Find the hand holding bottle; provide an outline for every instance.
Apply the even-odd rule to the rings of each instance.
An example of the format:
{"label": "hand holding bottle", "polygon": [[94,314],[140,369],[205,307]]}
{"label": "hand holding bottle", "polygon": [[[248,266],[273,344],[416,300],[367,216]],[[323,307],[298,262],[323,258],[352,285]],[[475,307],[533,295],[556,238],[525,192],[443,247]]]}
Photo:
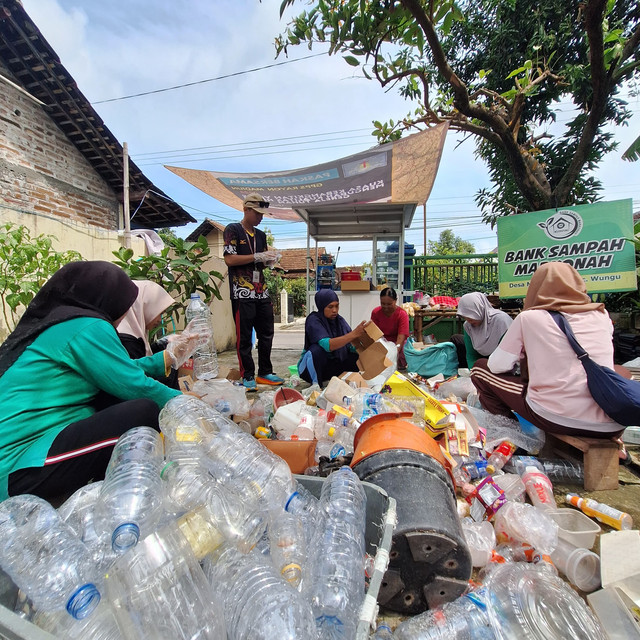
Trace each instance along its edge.
{"label": "hand holding bottle", "polygon": [[207,343],[210,338],[210,333],[207,328],[202,326],[202,323],[199,324],[197,320],[192,320],[181,334],[177,334],[168,344],[166,350],[167,356],[170,360],[172,369],[177,369],[188,360],[199,347]]}

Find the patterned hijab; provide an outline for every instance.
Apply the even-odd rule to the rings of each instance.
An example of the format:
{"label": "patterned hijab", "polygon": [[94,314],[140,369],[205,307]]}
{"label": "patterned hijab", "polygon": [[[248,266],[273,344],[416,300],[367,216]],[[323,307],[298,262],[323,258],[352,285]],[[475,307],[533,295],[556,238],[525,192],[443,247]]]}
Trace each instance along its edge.
{"label": "patterned hijab", "polygon": [[481,324],[474,326],[468,322],[464,322],[464,329],[469,336],[475,350],[483,356],[488,356],[493,353],[512,322],[512,318],[504,312],[493,308],[486,296],[479,292],[464,294],[460,299],[458,305],[458,315],[473,320],[480,320]]}
{"label": "patterned hijab", "polygon": [[138,295],[138,290],[131,279],[122,269],[111,263],[102,261],[84,261],[69,263],[57,271],[41,288],[28,306],[15,329],[0,347],[0,376],[2,376],[32,342],[46,329],[67,320],[79,317],[90,317],[101,318],[112,324],[126,313]]}
{"label": "patterned hijab", "polygon": [[140,292],[136,299],[117,328],[118,333],[130,335],[144,340],[146,355],[152,355],[152,350],[149,343],[147,325],[174,303],[172,296],[163,289],[163,287],[152,281],[147,280],[133,281]]}
{"label": "patterned hijab", "polygon": [[540,266],[531,278],[524,304],[524,310],[536,309],[549,310],[555,310],[568,313],[578,313],[595,310],[604,312],[604,304],[592,302],[587,293],[585,282],[574,267],[566,263],[560,262],[549,262]]}

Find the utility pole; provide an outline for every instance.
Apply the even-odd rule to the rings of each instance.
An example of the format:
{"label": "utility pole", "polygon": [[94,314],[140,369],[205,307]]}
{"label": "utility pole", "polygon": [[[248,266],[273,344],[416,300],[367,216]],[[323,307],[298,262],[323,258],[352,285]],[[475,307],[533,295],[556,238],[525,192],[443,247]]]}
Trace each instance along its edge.
{"label": "utility pole", "polygon": [[124,141],[123,146],[123,207],[124,229],[124,248],[131,248],[131,235],[130,218],[129,195],[129,166],[128,143]]}

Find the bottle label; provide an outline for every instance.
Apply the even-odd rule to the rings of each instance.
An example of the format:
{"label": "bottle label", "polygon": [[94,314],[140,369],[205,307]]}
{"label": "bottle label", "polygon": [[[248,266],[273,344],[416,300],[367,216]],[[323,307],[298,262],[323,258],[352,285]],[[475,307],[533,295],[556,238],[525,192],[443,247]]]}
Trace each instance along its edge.
{"label": "bottle label", "polygon": [[490,454],[493,455],[499,453],[503,455],[508,458],[513,454],[516,449],[516,446],[508,441],[504,441]]}
{"label": "bottle label", "polygon": [[596,502],[588,499],[585,505],[603,515],[607,516],[615,520],[619,520],[623,516],[623,512],[620,511],[608,505]]}

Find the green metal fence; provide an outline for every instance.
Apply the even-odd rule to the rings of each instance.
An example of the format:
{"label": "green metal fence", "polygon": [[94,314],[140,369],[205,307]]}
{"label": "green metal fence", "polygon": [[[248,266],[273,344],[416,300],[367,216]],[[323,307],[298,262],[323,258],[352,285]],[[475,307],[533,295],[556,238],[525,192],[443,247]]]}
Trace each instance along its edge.
{"label": "green metal fence", "polygon": [[469,292],[478,291],[489,294],[498,291],[498,254],[462,254],[454,255],[415,256],[412,259],[410,288],[415,291],[422,291],[431,295],[444,295],[457,297]]}

